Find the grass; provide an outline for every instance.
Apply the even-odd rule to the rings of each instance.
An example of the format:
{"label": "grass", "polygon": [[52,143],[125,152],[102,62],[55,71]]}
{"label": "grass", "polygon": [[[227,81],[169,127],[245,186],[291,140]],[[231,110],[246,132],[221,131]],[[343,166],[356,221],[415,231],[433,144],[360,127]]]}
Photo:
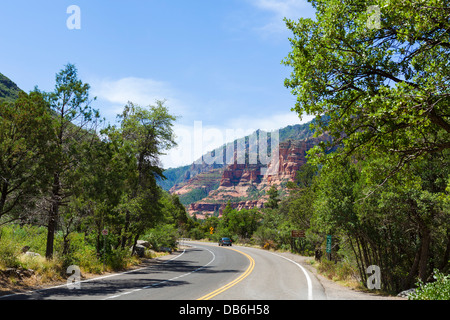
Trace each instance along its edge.
{"label": "grass", "polygon": [[322,259],[319,261],[311,260],[311,264],[317,269],[318,273],[324,276],[330,280],[334,281],[344,286],[360,290],[365,288],[361,284],[358,276],[358,272],[355,267],[348,263],[344,261],[340,261],[336,263],[327,259]]}
{"label": "grass", "polygon": [[[110,251],[105,260],[98,256],[95,247],[86,240],[84,234],[72,233],[70,237],[70,249],[68,254],[62,256],[62,240],[59,235],[55,241],[55,253],[53,259],[48,260],[44,257],[46,240],[46,229],[33,226],[25,226],[10,225],[0,228],[0,292],[28,289],[34,287],[64,283],[70,274],[65,273],[69,265],[77,265],[80,269],[82,278],[89,278],[96,275],[128,269],[142,263],[143,259],[131,255],[129,248]],[[144,259],[151,259],[167,254],[147,250]],[[30,246],[29,251],[40,254],[33,256],[23,254],[22,250],[23,246]]]}

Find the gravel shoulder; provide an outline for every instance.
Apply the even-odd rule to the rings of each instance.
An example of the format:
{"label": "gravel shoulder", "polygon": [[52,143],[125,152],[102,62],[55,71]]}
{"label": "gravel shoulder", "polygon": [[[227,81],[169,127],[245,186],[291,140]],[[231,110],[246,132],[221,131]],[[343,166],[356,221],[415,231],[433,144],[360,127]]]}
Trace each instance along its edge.
{"label": "gravel shoulder", "polygon": [[309,257],[305,257],[287,252],[277,252],[277,254],[284,256],[300,264],[313,274],[319,281],[324,289],[326,295],[328,300],[408,300],[400,297],[392,296],[386,296],[374,293],[367,292],[344,286],[323,276],[317,272],[316,268],[308,261],[314,258]]}

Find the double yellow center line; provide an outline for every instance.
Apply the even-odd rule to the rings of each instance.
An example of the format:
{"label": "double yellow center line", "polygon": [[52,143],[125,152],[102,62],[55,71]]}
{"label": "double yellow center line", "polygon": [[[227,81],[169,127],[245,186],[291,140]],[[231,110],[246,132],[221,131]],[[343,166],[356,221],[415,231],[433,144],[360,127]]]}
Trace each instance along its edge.
{"label": "double yellow center line", "polygon": [[208,294],[203,296],[196,300],[209,300],[223,292],[229,289],[240,282],[244,279],[253,271],[255,264],[255,262],[253,258],[249,255],[245,253],[235,249],[227,248],[228,249],[235,251],[245,256],[249,259],[250,263],[249,266],[244,273],[237,278],[231,282]]}

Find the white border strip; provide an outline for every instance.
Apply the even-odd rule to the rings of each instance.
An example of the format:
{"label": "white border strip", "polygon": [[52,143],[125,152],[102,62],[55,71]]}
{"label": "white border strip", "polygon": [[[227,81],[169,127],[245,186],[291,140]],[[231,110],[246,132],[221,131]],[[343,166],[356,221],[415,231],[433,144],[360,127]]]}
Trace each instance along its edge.
{"label": "white border strip", "polygon": [[[100,280],[108,278],[122,275],[130,273],[136,272],[150,268],[153,266],[142,267],[144,268],[135,269],[119,273],[116,273],[108,275],[84,280],[71,283],[71,285],[81,284],[82,283]],[[10,294],[8,295],[0,296],[0,300],[6,298],[13,296],[20,295],[27,295],[32,294],[36,292],[38,292],[65,287],[67,286],[67,282],[66,284],[59,285],[40,289],[22,292]],[[163,264],[174,260],[180,257],[184,254],[186,250],[184,249],[182,253],[162,262]]]}
{"label": "white border strip", "polygon": [[288,258],[272,252],[268,251],[270,253],[277,256],[289,261],[294,264],[298,266],[303,272],[306,278],[308,287],[308,300],[313,300],[312,287],[312,282],[310,277],[306,269],[298,263]]}
{"label": "white border strip", "polygon": [[[140,288],[134,289],[130,291],[128,291],[102,299],[100,300],[105,300],[114,299],[119,297],[125,295],[154,287],[156,287],[164,283],[176,280],[177,279],[187,276],[196,272],[206,267],[212,263],[216,258],[215,254],[213,252],[206,248],[201,248],[206,250],[210,252],[211,253],[213,257],[212,258],[207,264],[200,267],[190,272],[177,276],[173,278],[162,281],[151,285]],[[177,256],[172,259],[166,261],[166,262],[177,259],[180,255],[178,256]],[[191,245],[189,245],[195,248],[200,248],[192,245]],[[183,253],[183,255],[185,251],[184,249]]]}

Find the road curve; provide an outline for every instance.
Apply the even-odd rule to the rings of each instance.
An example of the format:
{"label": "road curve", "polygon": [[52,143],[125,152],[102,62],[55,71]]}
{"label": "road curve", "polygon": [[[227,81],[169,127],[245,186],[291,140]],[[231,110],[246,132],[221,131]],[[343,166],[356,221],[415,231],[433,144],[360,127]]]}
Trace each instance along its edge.
{"label": "road curve", "polygon": [[215,244],[195,242],[189,242],[186,249],[135,270],[87,280],[79,283],[79,289],[69,289],[66,285],[23,293],[0,297],[0,300],[136,300],[288,300],[326,299],[321,286],[317,284],[317,280],[298,264],[286,258],[264,250],[234,246],[230,248],[219,247]]}
{"label": "road curve", "polygon": [[296,262],[287,258],[272,252],[255,248],[241,247],[234,246],[233,249],[237,250],[246,255],[250,256],[254,262],[254,267],[251,273],[237,285],[212,298],[212,300],[325,300],[326,296],[322,286],[316,278],[302,266]]}

